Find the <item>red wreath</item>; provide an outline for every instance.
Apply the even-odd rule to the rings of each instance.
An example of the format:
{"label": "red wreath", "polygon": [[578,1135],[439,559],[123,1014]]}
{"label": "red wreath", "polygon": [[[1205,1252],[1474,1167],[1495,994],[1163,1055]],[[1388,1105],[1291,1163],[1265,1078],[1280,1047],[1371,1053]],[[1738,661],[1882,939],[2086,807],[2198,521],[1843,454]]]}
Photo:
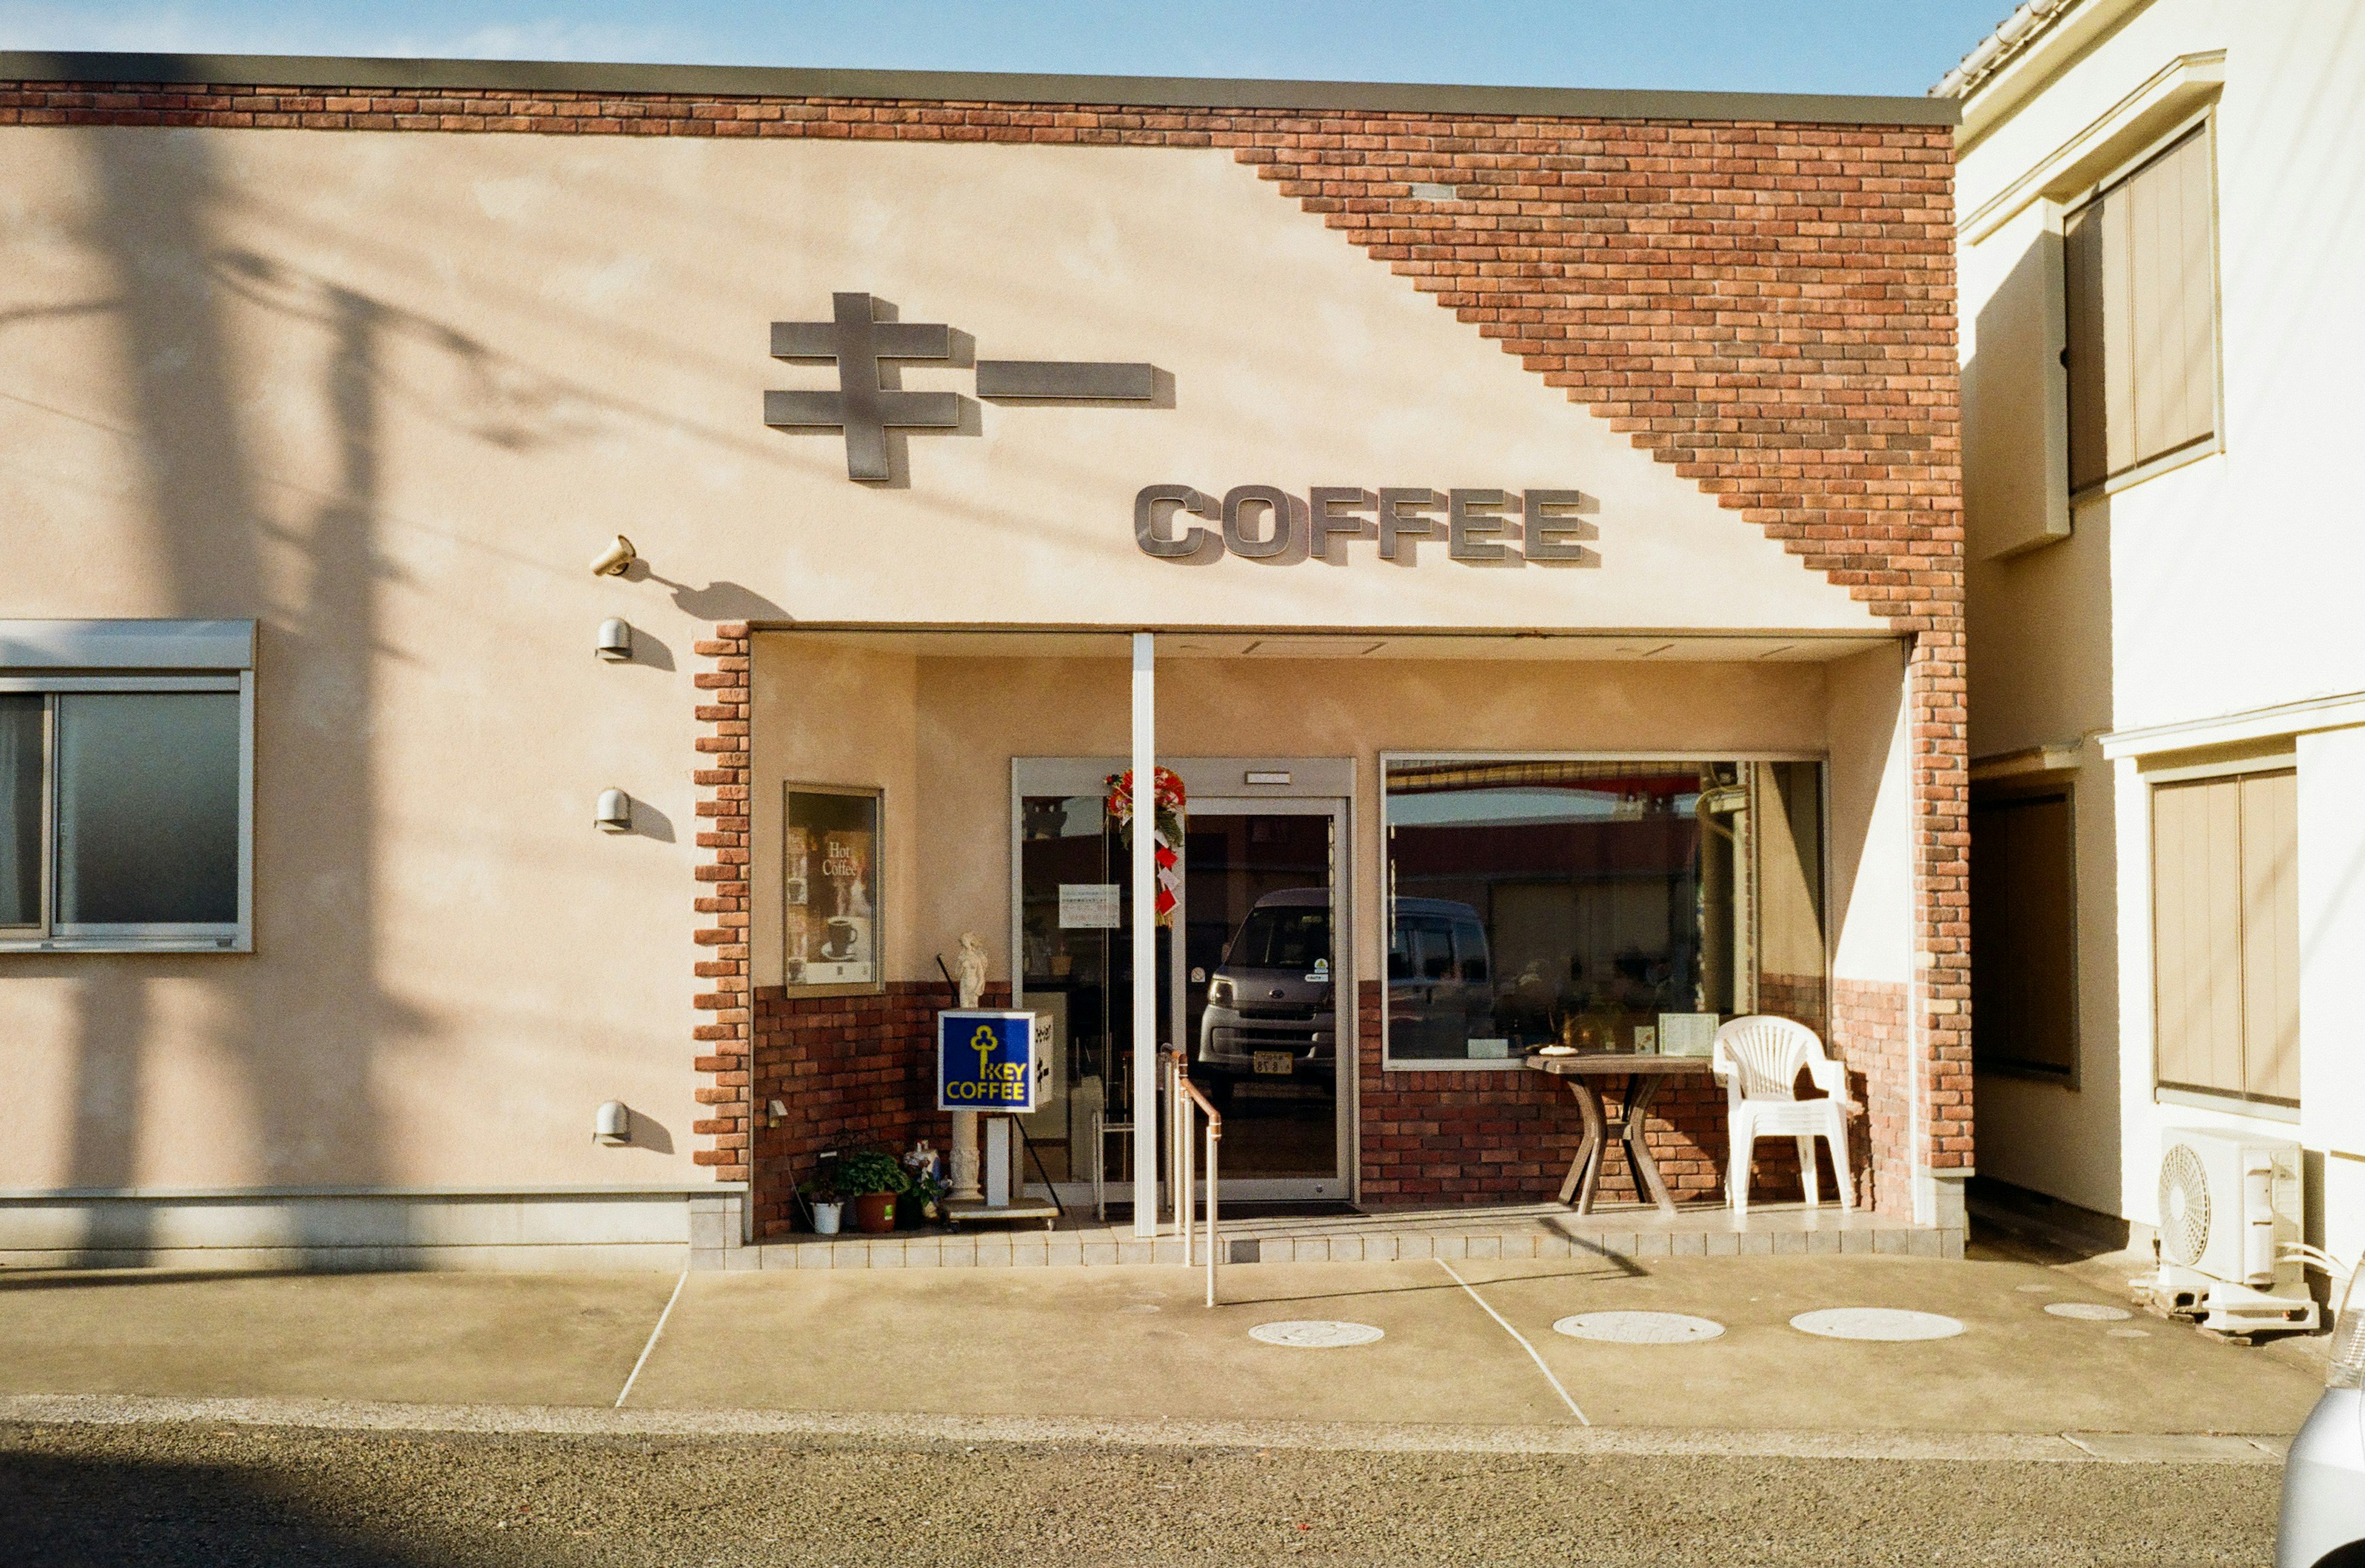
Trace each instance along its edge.
{"label": "red wreath", "polygon": [[[1155,908],[1157,924],[1171,926],[1180,902],[1186,794],[1182,780],[1171,771],[1160,766],[1153,771],[1155,820],[1153,861],[1156,868]],[[1131,769],[1108,777],[1105,807],[1128,847],[1131,844],[1134,820]]]}

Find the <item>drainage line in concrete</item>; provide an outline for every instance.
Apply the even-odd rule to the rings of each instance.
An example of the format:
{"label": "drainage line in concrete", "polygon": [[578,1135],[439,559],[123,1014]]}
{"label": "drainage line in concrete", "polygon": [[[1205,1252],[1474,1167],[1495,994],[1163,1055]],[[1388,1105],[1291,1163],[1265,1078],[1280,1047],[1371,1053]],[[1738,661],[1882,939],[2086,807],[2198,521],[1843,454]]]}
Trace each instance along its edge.
{"label": "drainage line in concrete", "polygon": [[622,1408],[646,1362],[656,1345],[673,1308],[686,1284],[689,1271],[685,1270],[679,1278],[615,1403],[615,1408]]}
{"label": "drainage line in concrete", "polygon": [[1591,1422],[1528,1339],[1514,1327],[1489,1304],[1442,1258],[1432,1258],[1478,1305],[1518,1342],[1580,1424],[1589,1427]]}

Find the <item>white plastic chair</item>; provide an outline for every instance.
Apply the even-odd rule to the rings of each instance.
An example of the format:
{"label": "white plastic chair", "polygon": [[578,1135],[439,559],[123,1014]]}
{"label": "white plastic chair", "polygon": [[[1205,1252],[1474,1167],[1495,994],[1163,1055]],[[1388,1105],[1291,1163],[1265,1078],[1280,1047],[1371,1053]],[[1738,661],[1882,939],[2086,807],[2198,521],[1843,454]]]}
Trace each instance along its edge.
{"label": "white plastic chair", "polygon": [[[1839,1187],[1839,1203],[1844,1215],[1853,1210],[1844,1118],[1861,1114],[1863,1107],[1847,1097],[1844,1064],[1828,1058],[1819,1036],[1802,1025],[1777,1016],[1754,1015],[1733,1019],[1719,1027],[1712,1047],[1712,1073],[1727,1088],[1730,1140],[1728,1197],[1737,1219],[1745,1218],[1755,1140],[1786,1136],[1796,1138],[1808,1206],[1819,1206],[1820,1193],[1814,1139],[1821,1137],[1829,1145]],[[1794,1096],[1794,1083],[1802,1068],[1829,1098],[1801,1101]]]}

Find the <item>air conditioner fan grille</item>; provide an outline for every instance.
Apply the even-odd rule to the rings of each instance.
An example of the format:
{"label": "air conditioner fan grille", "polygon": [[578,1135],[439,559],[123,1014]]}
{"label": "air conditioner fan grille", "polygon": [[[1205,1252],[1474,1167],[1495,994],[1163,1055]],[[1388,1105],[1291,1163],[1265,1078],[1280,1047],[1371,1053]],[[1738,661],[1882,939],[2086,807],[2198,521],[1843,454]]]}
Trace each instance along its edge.
{"label": "air conditioner fan grille", "polygon": [[2162,1162],[2159,1184],[2160,1244],[2164,1258],[2180,1266],[2196,1267],[2204,1253],[2210,1233],[2211,1200],[2204,1164],[2189,1144],[2177,1143],[2169,1148]]}

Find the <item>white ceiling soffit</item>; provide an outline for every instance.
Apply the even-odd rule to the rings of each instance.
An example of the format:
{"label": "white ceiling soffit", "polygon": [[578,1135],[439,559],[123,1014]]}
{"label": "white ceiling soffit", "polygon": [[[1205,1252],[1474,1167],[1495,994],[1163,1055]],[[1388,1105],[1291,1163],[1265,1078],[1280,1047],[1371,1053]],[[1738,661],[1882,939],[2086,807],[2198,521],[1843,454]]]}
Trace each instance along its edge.
{"label": "white ceiling soffit", "polygon": [[[1813,633],[1732,636],[1643,633],[1388,633],[1384,632],[1269,634],[1226,630],[1216,632],[1160,632],[1157,641],[1158,659],[1272,658],[1308,660],[1481,660],[1628,662],[1810,663],[1847,657],[1897,642],[1892,637]],[[1126,632],[844,627],[806,629],[758,629],[758,634],[823,641],[871,653],[930,658],[1124,658],[1129,656],[1129,634]]]}

